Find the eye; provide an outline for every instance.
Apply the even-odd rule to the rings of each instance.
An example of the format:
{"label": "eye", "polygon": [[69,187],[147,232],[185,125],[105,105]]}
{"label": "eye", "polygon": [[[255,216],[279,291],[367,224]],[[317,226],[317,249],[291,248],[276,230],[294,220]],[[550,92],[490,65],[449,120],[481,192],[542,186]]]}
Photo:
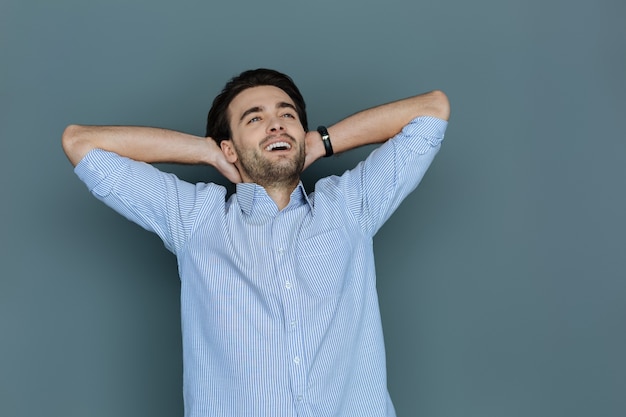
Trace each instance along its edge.
{"label": "eye", "polygon": [[286,113],[281,116],[281,117],[288,118],[296,119],[295,118],[295,116],[291,113]]}
{"label": "eye", "polygon": [[255,116],[248,120],[248,124],[256,122],[260,120],[261,120],[261,118],[257,116]]}

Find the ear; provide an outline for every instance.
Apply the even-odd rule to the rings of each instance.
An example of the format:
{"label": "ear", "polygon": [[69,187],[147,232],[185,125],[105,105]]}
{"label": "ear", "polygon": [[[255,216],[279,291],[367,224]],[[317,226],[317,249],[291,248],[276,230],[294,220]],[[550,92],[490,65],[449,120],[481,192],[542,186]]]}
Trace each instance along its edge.
{"label": "ear", "polygon": [[238,159],[238,157],[234,147],[231,139],[221,140],[220,145],[221,149],[225,156],[227,161],[232,164],[234,164]]}

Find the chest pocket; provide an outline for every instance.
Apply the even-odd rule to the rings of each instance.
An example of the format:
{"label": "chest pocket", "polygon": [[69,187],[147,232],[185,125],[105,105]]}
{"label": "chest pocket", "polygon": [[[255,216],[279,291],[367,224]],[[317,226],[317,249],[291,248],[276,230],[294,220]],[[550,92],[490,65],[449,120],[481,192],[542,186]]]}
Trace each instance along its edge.
{"label": "chest pocket", "polygon": [[338,295],[348,285],[351,278],[349,269],[352,262],[352,249],[350,243],[344,234],[336,229],[313,236],[301,241],[298,246],[298,252],[296,260],[297,270],[300,283],[310,295],[320,297],[330,297]]}

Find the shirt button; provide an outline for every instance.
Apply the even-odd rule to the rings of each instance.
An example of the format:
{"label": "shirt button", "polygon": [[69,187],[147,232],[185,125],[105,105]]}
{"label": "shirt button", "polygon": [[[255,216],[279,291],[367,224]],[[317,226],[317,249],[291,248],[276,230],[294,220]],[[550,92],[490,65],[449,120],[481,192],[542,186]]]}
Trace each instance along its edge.
{"label": "shirt button", "polygon": [[296,320],[292,320],[290,323],[290,328],[293,329],[296,327]]}
{"label": "shirt button", "polygon": [[297,355],[293,360],[296,365],[298,365],[300,363],[300,359]]}
{"label": "shirt button", "polygon": [[292,285],[290,281],[286,281],[285,286],[285,288],[290,289],[291,289]]}
{"label": "shirt button", "polygon": [[285,253],[285,249],[283,248],[279,248],[278,250],[278,254],[281,255],[283,255]]}
{"label": "shirt button", "polygon": [[302,395],[298,395],[297,397],[297,401],[300,402],[304,401],[303,400],[303,396]]}

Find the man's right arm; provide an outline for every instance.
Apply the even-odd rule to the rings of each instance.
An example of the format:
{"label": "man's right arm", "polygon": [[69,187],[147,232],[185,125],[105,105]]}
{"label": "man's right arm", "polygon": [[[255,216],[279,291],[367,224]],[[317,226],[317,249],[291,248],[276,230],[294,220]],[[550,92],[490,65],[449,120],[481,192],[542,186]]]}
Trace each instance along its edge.
{"label": "man's right arm", "polygon": [[101,149],[119,154],[134,160],[150,163],[164,163],[197,164],[212,165],[227,178],[234,183],[241,182],[239,173],[235,166],[226,161],[220,148],[212,138],[204,138],[161,128],[130,126],[92,126],[70,125],[65,130],[62,137],[63,148],[70,162],[75,166],[93,149]]}

